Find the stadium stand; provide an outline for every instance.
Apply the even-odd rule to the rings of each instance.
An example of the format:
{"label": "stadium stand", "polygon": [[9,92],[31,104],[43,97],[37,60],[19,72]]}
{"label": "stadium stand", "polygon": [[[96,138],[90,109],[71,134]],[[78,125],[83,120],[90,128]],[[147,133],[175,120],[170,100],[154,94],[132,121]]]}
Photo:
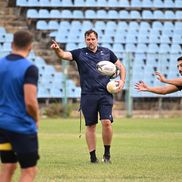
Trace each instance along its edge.
{"label": "stadium stand", "polygon": [[[151,72],[158,70],[164,71],[168,75],[177,76],[177,71],[175,65],[170,63],[182,54],[182,0],[166,0],[168,1],[159,0],[84,0],[16,0],[16,6],[23,10],[24,14],[31,26],[35,25],[34,28],[41,32],[45,32],[49,39],[54,39],[63,45],[66,50],[70,50],[84,46],[83,41],[83,34],[85,30],[92,28],[99,32],[99,37],[100,45],[105,46],[112,49],[124,63],[127,67],[128,62],[125,59],[129,53],[131,56],[131,63],[133,66],[131,83],[142,78],[148,83],[152,85],[156,84]],[[43,94],[47,97],[54,93],[58,96],[59,94],[63,96],[65,92],[59,88],[53,91],[49,88],[43,92],[41,88],[39,92]],[[132,97],[151,97],[151,94],[142,94],[132,90]],[[0,28],[0,39],[2,42],[8,39],[5,37],[3,28]],[[6,43],[1,45],[1,51],[9,51],[8,43]],[[78,88],[75,86],[68,92],[76,95]],[[11,42],[11,35],[9,35],[9,42]],[[170,61],[165,61],[166,57]],[[172,96],[176,97],[176,93]],[[125,89],[128,89],[126,84]],[[53,83],[51,83],[51,89],[52,87]]]}

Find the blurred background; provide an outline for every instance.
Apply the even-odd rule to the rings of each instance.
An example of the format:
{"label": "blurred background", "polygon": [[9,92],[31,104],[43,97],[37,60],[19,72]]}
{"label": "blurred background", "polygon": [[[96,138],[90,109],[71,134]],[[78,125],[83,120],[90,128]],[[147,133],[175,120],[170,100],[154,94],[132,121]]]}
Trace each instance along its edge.
{"label": "blurred background", "polygon": [[114,95],[114,113],[115,117],[170,117],[181,116],[182,101],[180,92],[162,96],[155,94],[137,92],[134,88],[135,83],[142,80],[151,86],[156,86],[163,85],[156,79],[155,70],[160,72],[170,79],[180,77],[176,66],[178,57],[182,56],[182,0],[0,0],[0,57],[7,55],[11,52],[11,44],[14,32],[22,28],[30,30],[34,35],[33,49],[28,57],[39,69],[39,78],[38,99],[40,104],[42,116],[57,116],[72,117],[79,116],[80,89],[78,72],[75,62],[71,63],[64,61],[58,59],[53,50],[50,49],[51,41],[53,39],[57,41],[63,49],[68,50],[84,47],[84,32],[89,29],[93,29],[98,32],[100,45],[111,49],[118,57],[127,69],[127,80],[123,92]]}

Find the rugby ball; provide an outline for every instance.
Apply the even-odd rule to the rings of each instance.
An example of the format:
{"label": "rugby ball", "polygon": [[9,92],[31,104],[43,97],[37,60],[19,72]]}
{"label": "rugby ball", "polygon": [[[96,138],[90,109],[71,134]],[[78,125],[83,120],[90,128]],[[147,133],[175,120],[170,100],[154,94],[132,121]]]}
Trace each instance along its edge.
{"label": "rugby ball", "polygon": [[109,61],[101,61],[97,63],[96,67],[99,73],[103,75],[109,76],[113,76],[116,72],[117,68],[116,69],[116,65]]}
{"label": "rugby ball", "polygon": [[119,83],[115,80],[113,80],[109,82],[108,83],[106,87],[108,92],[114,94],[112,93],[116,93],[119,86]]}

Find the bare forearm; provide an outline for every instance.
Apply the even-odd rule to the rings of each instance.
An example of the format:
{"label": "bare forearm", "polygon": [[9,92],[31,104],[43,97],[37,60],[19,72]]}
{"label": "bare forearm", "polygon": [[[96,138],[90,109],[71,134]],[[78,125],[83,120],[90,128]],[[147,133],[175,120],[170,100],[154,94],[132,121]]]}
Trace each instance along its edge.
{"label": "bare forearm", "polygon": [[37,100],[32,100],[32,102],[28,104],[27,103],[26,109],[28,114],[37,122],[39,121],[39,108]]}
{"label": "bare forearm", "polygon": [[174,78],[176,79],[167,80],[166,78],[165,83],[171,84],[177,86],[182,86],[182,78]]}

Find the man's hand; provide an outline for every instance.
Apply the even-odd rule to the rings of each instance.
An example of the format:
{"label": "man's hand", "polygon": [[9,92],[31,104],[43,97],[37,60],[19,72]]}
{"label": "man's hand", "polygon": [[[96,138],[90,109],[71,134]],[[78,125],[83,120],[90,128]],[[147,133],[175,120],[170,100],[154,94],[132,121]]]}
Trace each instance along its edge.
{"label": "man's hand", "polygon": [[161,82],[165,83],[166,82],[166,78],[164,77],[165,76],[158,72],[155,72],[155,76],[156,75],[158,80]]}
{"label": "man's hand", "polygon": [[60,48],[58,44],[55,40],[52,40],[52,43],[50,47],[51,48],[55,50],[61,49]]}
{"label": "man's hand", "polygon": [[148,91],[148,87],[143,81],[139,81],[139,82],[135,84],[135,89],[139,91]]}

